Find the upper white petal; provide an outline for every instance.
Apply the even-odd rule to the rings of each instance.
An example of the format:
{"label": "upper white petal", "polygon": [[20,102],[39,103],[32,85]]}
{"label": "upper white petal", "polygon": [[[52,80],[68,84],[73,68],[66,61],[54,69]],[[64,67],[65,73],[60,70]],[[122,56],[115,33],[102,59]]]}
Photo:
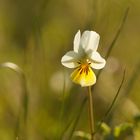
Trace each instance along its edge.
{"label": "upper white petal", "polygon": [[80,38],[81,36],[80,29],[76,34],[74,38],[74,51],[77,52],[78,52],[80,45]]}
{"label": "upper white petal", "polygon": [[82,35],[81,39],[80,44],[86,52],[89,51],[96,51],[98,47],[100,37],[99,34],[94,31],[85,31]]}
{"label": "upper white petal", "polygon": [[96,52],[92,52],[89,57],[89,58],[91,62],[91,67],[95,69],[101,69],[105,66],[106,62],[104,58],[101,57],[99,53],[95,51]]}
{"label": "upper white petal", "polygon": [[62,57],[61,62],[65,67],[71,68],[75,68],[79,66],[78,62],[77,64],[78,60],[78,54],[77,53],[73,51],[70,51],[68,52]]}

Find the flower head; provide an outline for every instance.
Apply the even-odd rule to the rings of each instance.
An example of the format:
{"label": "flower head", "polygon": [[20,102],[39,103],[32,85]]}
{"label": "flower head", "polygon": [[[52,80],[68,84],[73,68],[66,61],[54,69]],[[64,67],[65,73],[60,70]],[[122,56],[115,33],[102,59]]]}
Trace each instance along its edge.
{"label": "flower head", "polygon": [[80,31],[78,31],[75,36],[74,39],[74,50],[68,52],[62,57],[61,62],[65,67],[71,68],[75,68],[71,75],[71,78],[73,82],[81,85],[82,86],[90,86],[96,83],[96,77],[92,69],[102,69],[105,65],[106,62],[104,58],[103,59],[97,51],[98,46],[100,37],[95,31],[84,31],[82,35],[82,37]]}

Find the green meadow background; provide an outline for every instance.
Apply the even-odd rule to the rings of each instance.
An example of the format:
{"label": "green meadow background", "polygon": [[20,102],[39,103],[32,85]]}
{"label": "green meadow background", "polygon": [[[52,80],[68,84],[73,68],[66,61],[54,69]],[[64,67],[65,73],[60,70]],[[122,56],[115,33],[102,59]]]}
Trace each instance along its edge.
{"label": "green meadow background", "polygon": [[[84,139],[72,135],[77,131],[81,131],[85,133],[89,133],[89,122],[86,98],[88,93],[86,89],[72,83],[69,76],[72,70],[66,68],[61,65],[61,57],[68,51],[73,49],[73,40],[75,33],[80,29],[82,33],[85,30],[94,30],[100,34],[100,42],[98,50],[102,56],[105,56],[121,25],[123,24],[118,37],[113,45],[113,48],[107,60],[107,63],[100,76],[96,85],[93,90],[94,110],[96,124],[100,121],[106,112],[116,94],[122,80],[124,68],[126,70],[125,79],[117,99],[111,111],[105,121],[108,126],[112,129],[112,134],[106,138],[102,132],[98,132],[97,139],[110,140],[116,139],[123,140],[140,140],[140,127],[138,123],[132,131],[118,138],[113,138],[113,132],[115,127],[124,123],[128,123],[133,125],[140,120],[140,78],[139,74],[140,68],[140,1],[138,0],[56,0],[0,0],[0,64],[7,62],[11,62],[17,64],[23,71],[25,75],[25,87],[21,82],[22,80],[18,73],[6,68],[0,68],[0,140],[75,140]],[[28,100],[24,100],[28,104],[27,108],[23,104],[23,91],[26,90]],[[26,125],[24,124],[22,114],[19,110],[25,110]],[[123,19],[127,9],[129,11],[124,22]],[[26,133],[26,138],[24,138],[24,133]]]}

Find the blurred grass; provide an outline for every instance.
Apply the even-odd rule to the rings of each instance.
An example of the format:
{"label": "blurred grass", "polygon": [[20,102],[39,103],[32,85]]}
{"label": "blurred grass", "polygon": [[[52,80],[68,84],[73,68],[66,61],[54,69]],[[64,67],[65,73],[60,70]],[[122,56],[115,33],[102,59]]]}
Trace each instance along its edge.
{"label": "blurred grass", "polygon": [[[126,80],[128,80],[135,71],[136,65],[140,58],[139,52],[140,50],[140,41],[139,43],[140,29],[139,27],[140,23],[139,17],[140,11],[140,1],[124,0],[120,1],[114,0],[109,0],[105,1],[99,0],[79,0],[75,1],[61,0],[57,1],[51,0],[24,0],[26,1],[18,0],[0,0],[0,63],[6,62],[8,61],[13,62],[20,66],[23,70],[27,79],[27,85],[29,92],[30,103],[28,115],[28,139],[41,140],[58,140],[58,130],[62,122],[63,125],[62,132],[72,119],[72,125],[78,114],[79,106],[82,101],[85,97],[85,91],[69,81],[69,77],[65,76],[69,86],[66,86],[65,93],[66,94],[64,104],[63,118],[60,124],[59,120],[62,104],[62,98],[63,80],[62,75],[55,79],[55,75],[59,71],[63,72],[63,68],[61,65],[60,60],[64,53],[69,50],[72,50],[73,44],[73,38],[78,29],[83,30],[88,29],[97,31],[101,37],[99,51],[104,56],[116,33],[124,15],[126,8],[130,7],[129,13],[120,35],[115,44],[106,66],[100,78],[99,79],[97,87],[94,92],[94,99],[96,119],[98,121],[104,114],[107,107],[112,100],[119,84],[122,67],[126,66],[127,70]],[[5,140],[9,140],[13,137],[20,100],[21,92],[20,82],[14,74],[6,70],[0,70],[0,129],[0,139]],[[140,107],[139,94],[140,89],[139,84],[140,79],[139,74],[139,70],[137,70],[137,76],[133,75],[132,78],[136,78],[135,82],[132,87],[132,89],[127,88],[123,88],[124,91],[131,91],[131,95],[127,97],[139,108]],[[78,123],[76,126],[76,130],[80,130],[88,132],[86,109],[84,107]],[[118,124],[120,120],[127,121],[125,110],[121,114],[114,118],[110,125]],[[50,82],[51,80],[54,86],[51,86]],[[108,119],[112,120],[112,114]],[[72,131],[68,128],[68,134]],[[70,71],[67,70],[69,76]],[[127,81],[123,84],[127,85]],[[128,106],[132,106],[129,103]]]}
{"label": "blurred grass", "polygon": [[22,69],[17,65],[13,63],[9,62],[4,62],[6,63],[2,63],[0,66],[0,68],[8,68],[15,72],[18,76],[20,81],[22,91],[21,93],[20,104],[18,109],[18,113],[17,120],[15,126],[15,135],[13,139],[27,139],[27,134],[26,129],[27,131],[27,125],[28,109],[28,93],[27,88],[25,75]]}

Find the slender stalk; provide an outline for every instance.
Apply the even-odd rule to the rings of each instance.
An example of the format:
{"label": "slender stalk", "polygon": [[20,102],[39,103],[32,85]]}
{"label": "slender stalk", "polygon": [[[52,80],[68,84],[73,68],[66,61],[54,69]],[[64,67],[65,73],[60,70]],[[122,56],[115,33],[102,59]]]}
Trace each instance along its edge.
{"label": "slender stalk", "polygon": [[94,127],[94,120],[93,107],[93,101],[91,89],[91,86],[89,86],[88,89],[88,94],[89,98],[88,96],[89,106],[89,117],[90,125],[90,129],[91,133],[90,131],[91,135],[91,140],[94,140],[94,130],[95,132]]}

